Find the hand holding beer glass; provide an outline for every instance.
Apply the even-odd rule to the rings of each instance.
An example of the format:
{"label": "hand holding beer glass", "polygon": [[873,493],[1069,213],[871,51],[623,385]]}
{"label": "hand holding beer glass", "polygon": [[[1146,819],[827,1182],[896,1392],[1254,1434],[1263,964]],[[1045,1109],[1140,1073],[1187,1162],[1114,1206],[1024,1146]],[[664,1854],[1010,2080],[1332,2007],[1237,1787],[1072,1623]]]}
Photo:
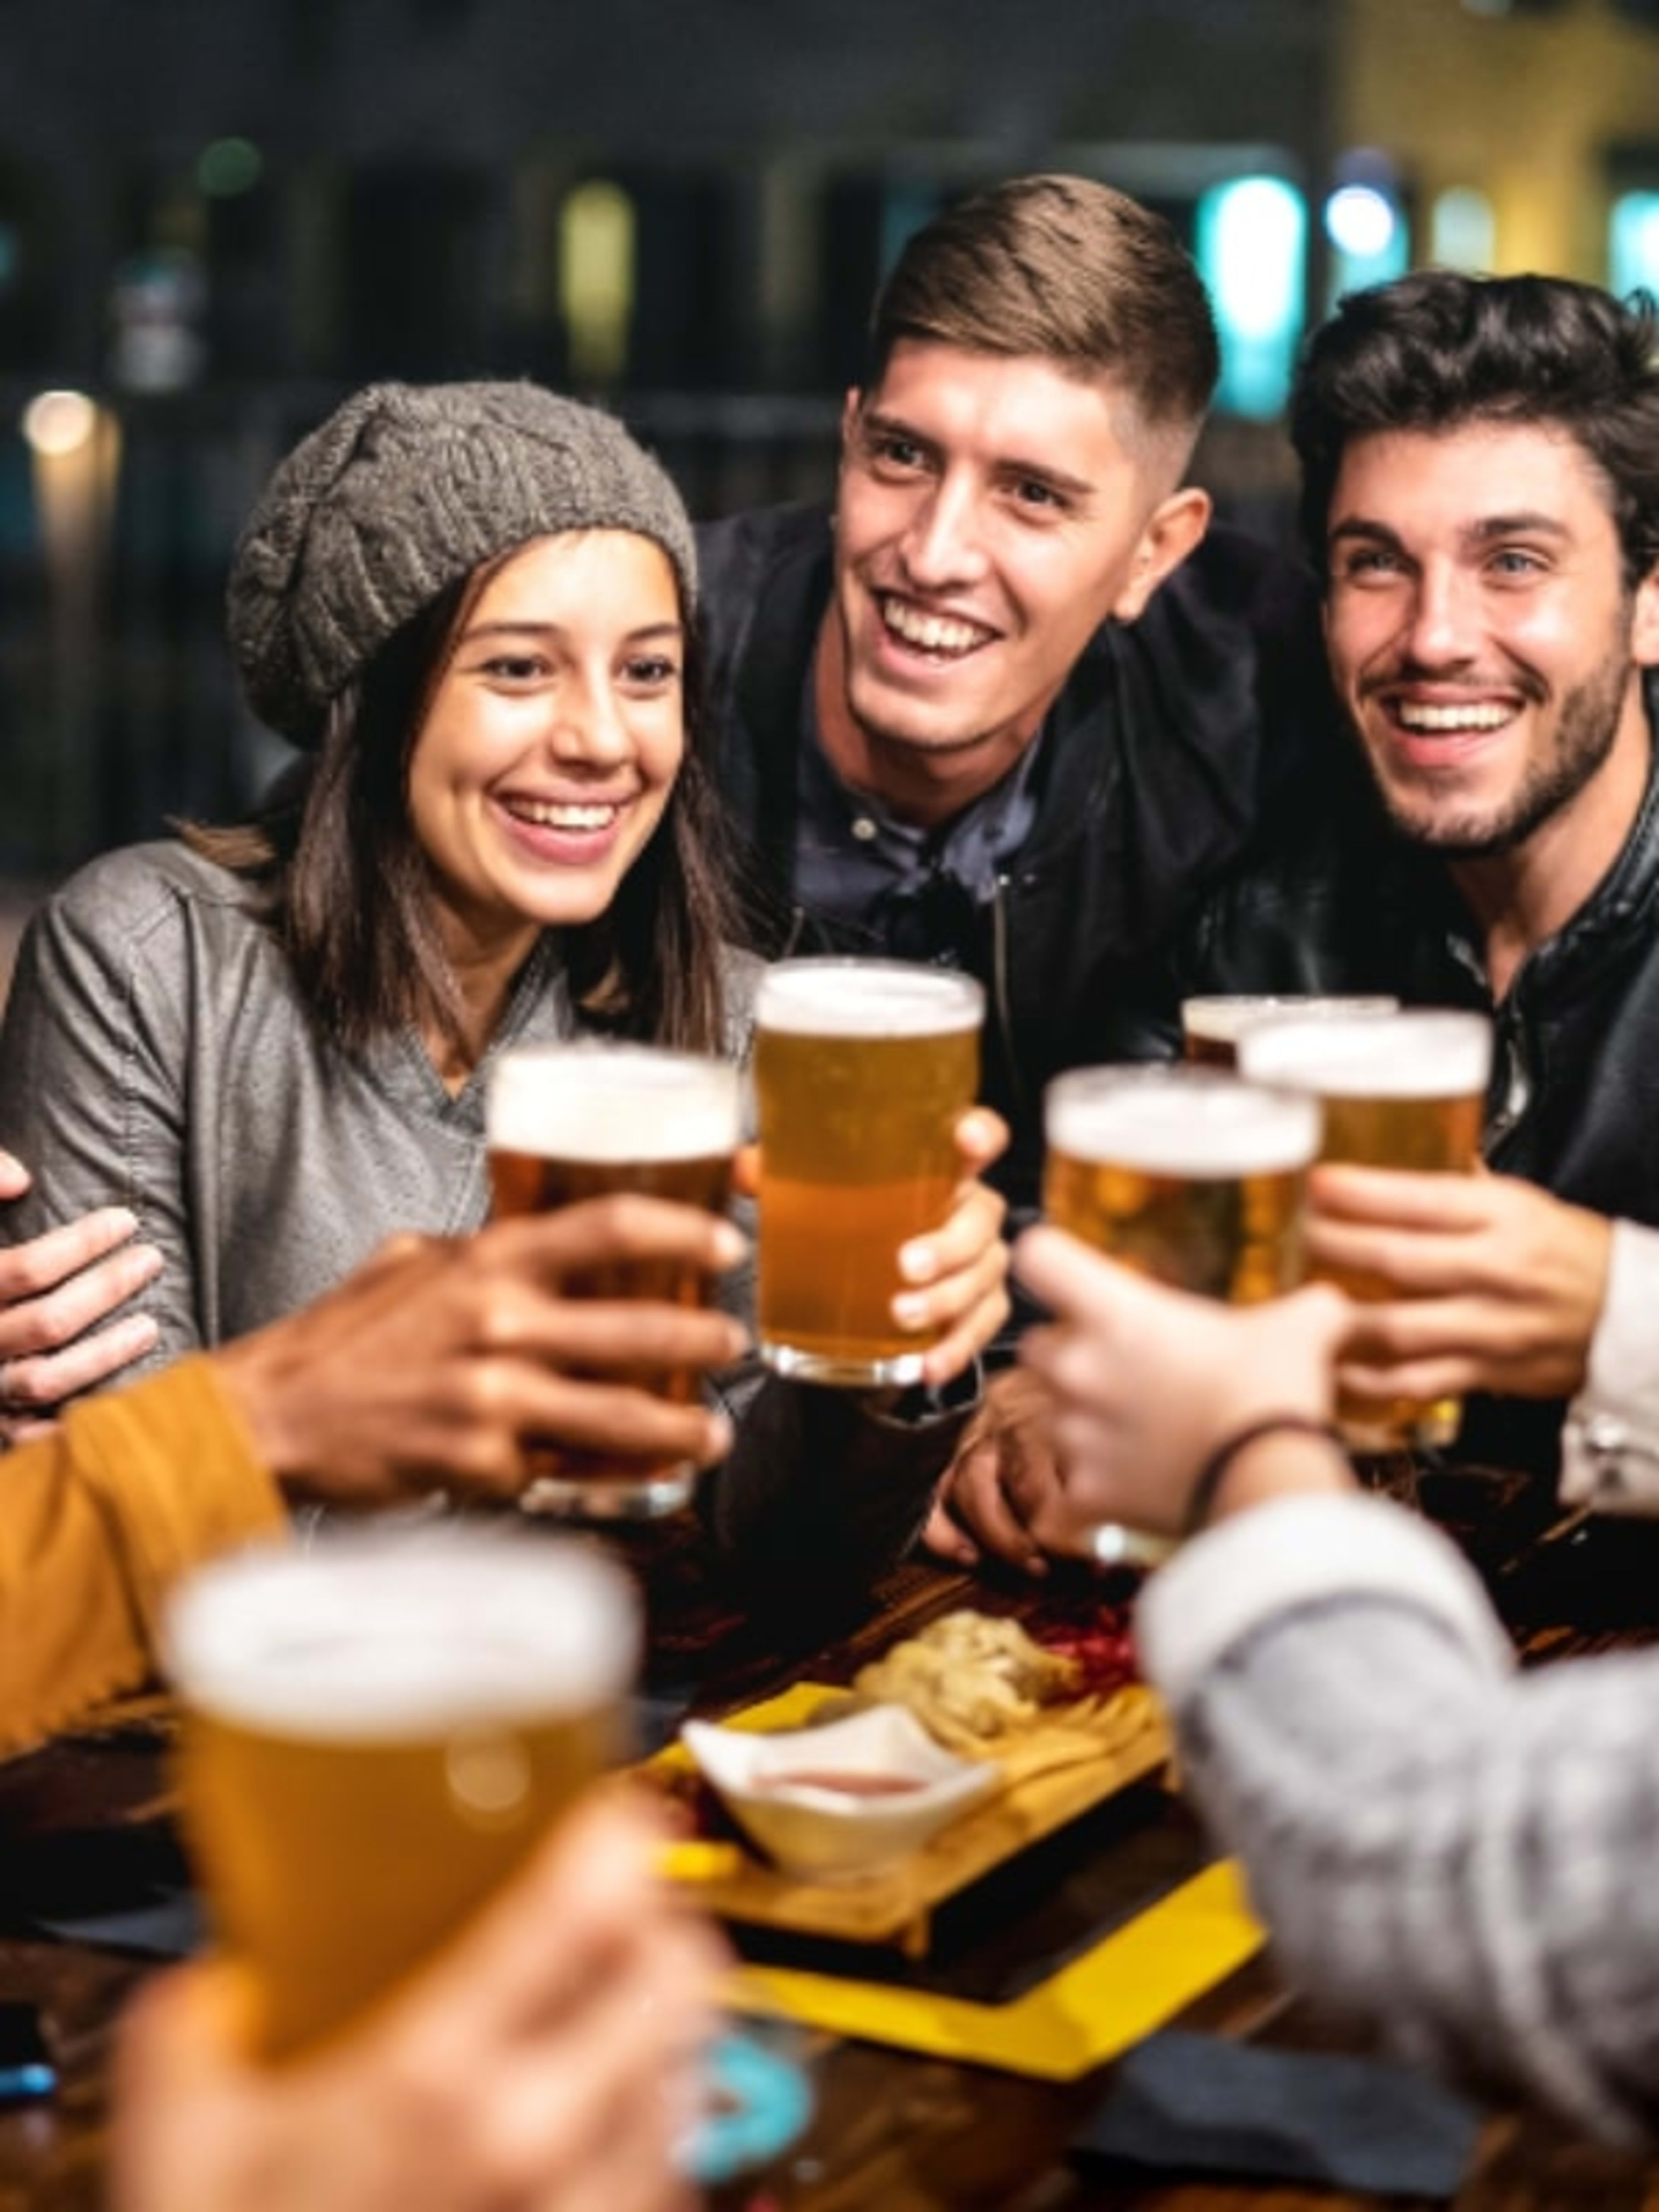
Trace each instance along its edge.
{"label": "hand holding beer glass", "polygon": [[[1117,1261],[1164,1284],[1236,1304],[1260,1304],[1297,1286],[1304,1275],[1303,1236],[1307,1171],[1320,1143],[1320,1109],[1305,1095],[1261,1087],[1217,1069],[1179,1065],[1085,1068],[1056,1078],[1045,1091],[1044,1218]],[[1168,1550],[1164,1541],[1109,1524],[1094,1532],[1091,1550],[1101,1564],[1152,1564]]]}
{"label": "hand holding beer glass", "polygon": [[940,1228],[950,1211],[962,1173],[954,1131],[977,1092],[983,991],[963,975],[892,961],[824,958],[781,962],[765,971],[757,997],[755,1066],[759,1128],[758,1329],[762,1356],[775,1370],[799,1380],[854,1388],[898,1387],[921,1381],[929,1343],[895,1322],[892,1301],[907,1289],[897,1261],[905,1243]]}
{"label": "hand holding beer glass", "polygon": [[[714,1058],[641,1047],[592,1042],[523,1049],[503,1054],[491,1071],[485,1110],[496,1218],[556,1209],[619,1191],[639,1193],[723,1213],[741,1129],[738,1069]],[[524,1498],[531,1510],[603,1518],[647,1518],[678,1510],[691,1495],[695,1468],[620,1462],[551,1442],[537,1447],[538,1478]],[[707,1307],[714,1297],[714,1279],[675,1262],[643,1258],[568,1276],[562,1285],[573,1296]],[[695,1403],[702,1386],[696,1372],[643,1366],[612,1376],[678,1404]]]}
{"label": "hand holding beer glass", "polygon": [[[1319,1097],[1324,1110],[1323,1160],[1420,1172],[1470,1173],[1477,1164],[1492,1048],[1492,1023],[1480,1013],[1433,1010],[1406,1012],[1382,1019],[1305,1023],[1292,1019],[1253,1026],[1240,1041],[1240,1066],[1252,1079],[1299,1087]],[[1456,1434],[1462,1405],[1450,1398],[1426,1405],[1402,1399],[1380,1402],[1340,1393],[1338,1415],[1345,1437],[1354,1449],[1381,1452],[1448,1444]],[[1371,1277],[1331,1271],[1329,1278],[1358,1303],[1376,1302],[1392,1296],[1389,1285]]]}
{"label": "hand holding beer glass", "polygon": [[171,1607],[164,1639],[166,1663],[185,1707],[179,1763],[185,1820],[219,1935],[252,1986],[257,2051],[271,2063],[307,2051],[362,2015],[446,1943],[521,1863],[546,1830],[620,1753],[621,1705],[635,1669],[641,1634],[634,1598],[623,1575],[598,1555],[572,1543],[453,1528],[325,1537],[311,1548],[250,1553],[210,1567],[185,1584]]}

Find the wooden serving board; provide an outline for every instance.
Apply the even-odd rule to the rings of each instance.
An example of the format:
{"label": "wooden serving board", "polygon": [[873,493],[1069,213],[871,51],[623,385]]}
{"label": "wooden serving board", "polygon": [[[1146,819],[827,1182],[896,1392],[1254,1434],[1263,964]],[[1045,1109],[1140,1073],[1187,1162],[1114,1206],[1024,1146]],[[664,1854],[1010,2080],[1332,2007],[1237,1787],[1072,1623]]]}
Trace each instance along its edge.
{"label": "wooden serving board", "polygon": [[[699,1900],[717,1914],[734,1920],[846,1942],[894,1945],[912,1958],[925,1954],[933,1909],[1018,1852],[1123,1788],[1163,1768],[1171,1756],[1170,1735],[1162,1708],[1150,1692],[1139,1687],[1051,1707],[1042,1722],[990,1747],[989,1759],[1006,1777],[1002,1788],[969,1808],[902,1863],[851,1881],[817,1884],[784,1874],[753,1853],[746,1843],[738,1872],[699,1884]],[[847,1692],[824,1685],[801,1682],[779,1698],[726,1716],[723,1724],[768,1732],[805,1726],[822,1705],[844,1704]],[[658,1756],[652,1766],[674,1774],[691,1768],[689,1754],[678,1744]]]}

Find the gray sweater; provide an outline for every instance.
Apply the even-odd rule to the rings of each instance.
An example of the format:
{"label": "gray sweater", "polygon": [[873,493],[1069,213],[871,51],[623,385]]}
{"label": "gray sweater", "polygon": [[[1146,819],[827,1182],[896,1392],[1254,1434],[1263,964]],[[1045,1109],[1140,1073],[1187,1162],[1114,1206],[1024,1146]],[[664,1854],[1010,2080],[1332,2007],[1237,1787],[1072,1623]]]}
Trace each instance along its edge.
{"label": "gray sweater", "polygon": [[[164,1265],[140,1302],[159,1323],[160,1341],[137,1372],[249,1331],[318,1297],[396,1231],[465,1232],[489,1212],[483,1103],[489,1062],[507,1046],[568,1038],[577,1027],[554,935],[545,937],[519,977],[489,1051],[458,1096],[447,1093],[413,1030],[349,1054],[321,1033],[299,994],[287,958],[237,878],[175,842],[121,849],[92,863],[44,904],[24,936],[0,1042],[0,1141],[33,1170],[33,1188],[0,1216],[0,1237],[16,1243],[101,1205],[128,1206]],[[739,1414],[739,1449],[707,1502],[716,1529],[750,1559],[864,1574],[913,1534],[951,1449],[959,1418],[905,1424],[878,1417],[865,1401],[767,1382],[748,1366],[724,1380],[721,1394]],[[745,1049],[754,965],[732,956],[732,1051]]]}
{"label": "gray sweater", "polygon": [[1528,2095],[1617,2142],[1659,2137],[1659,1885],[1653,1881],[1659,1811],[1659,1652],[1574,1660],[1517,1676],[1508,1644],[1473,1572],[1443,1534],[1385,1501],[1365,1497],[1287,1497],[1223,1522],[1158,1571],[1142,1596],[1138,1626],[1142,1660],[1175,1710],[1186,1774],[1226,1844],[1243,1859],[1252,1892],[1293,1980],[1370,2021],[1408,2057]]}

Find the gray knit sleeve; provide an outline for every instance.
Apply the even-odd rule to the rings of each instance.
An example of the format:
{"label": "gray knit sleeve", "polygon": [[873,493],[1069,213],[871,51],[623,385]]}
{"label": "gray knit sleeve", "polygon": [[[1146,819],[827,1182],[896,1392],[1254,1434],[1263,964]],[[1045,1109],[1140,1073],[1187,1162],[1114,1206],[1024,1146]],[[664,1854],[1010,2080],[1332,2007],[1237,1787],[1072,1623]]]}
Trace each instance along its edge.
{"label": "gray knit sleeve", "polygon": [[1543,2102],[1609,2139],[1631,2142],[1659,2132],[1659,1888],[1650,1877],[1659,1820],[1659,1653],[1577,1661],[1518,1677],[1484,1668],[1468,1640],[1419,1597],[1354,1591],[1301,1601],[1257,1620],[1185,1685],[1177,1719],[1190,1784],[1222,1838],[1244,1861],[1251,1889],[1291,1980],[1316,1996],[1369,2020],[1402,2056]]}

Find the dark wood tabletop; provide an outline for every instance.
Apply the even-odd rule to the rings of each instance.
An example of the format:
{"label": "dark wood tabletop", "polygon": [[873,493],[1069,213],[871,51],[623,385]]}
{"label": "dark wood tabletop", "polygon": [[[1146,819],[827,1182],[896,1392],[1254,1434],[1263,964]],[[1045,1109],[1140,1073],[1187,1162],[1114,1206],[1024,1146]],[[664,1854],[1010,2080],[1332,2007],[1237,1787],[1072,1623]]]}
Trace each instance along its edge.
{"label": "dark wood tabletop", "polygon": [[[82,1733],[0,1768],[0,1999],[38,2003],[61,2077],[52,2101],[0,2111],[0,2212],[86,2212],[102,2202],[106,2086],[112,2023],[123,1997],[155,1962],[82,1940],[52,1940],[38,1929],[44,1918],[75,1923],[185,1880],[166,1785],[169,1712],[155,1697],[115,1707]],[[721,2212],[943,2212],[945,2207],[1052,2212],[1131,2204],[1152,2212],[1332,2212],[1349,2204],[1388,2203],[1301,2188],[1092,2172],[1067,2160],[1067,2139],[1110,2084],[1109,2067],[1069,2084],[1049,2083],[802,2032],[818,2105],[809,2134],[772,2170],[721,2195]],[[802,1677],[845,1680],[864,1659],[953,1605],[1014,1613],[1038,1628],[1083,1621],[1133,1587],[1062,1569],[1043,1582],[960,1575],[914,1561],[894,1571],[858,1621],[806,1620],[793,1605],[774,1620],[738,1613],[718,1592],[693,1531],[677,1522],[617,1540],[646,1592],[651,1637],[646,1690],[654,1712],[726,1710]],[[1474,1468],[1414,1468],[1401,1462],[1372,1474],[1449,1527],[1479,1567],[1528,1662],[1651,1641],[1659,1628],[1659,1525],[1565,1521],[1538,1479]],[[1513,2212],[1560,2204],[1659,2208],[1659,2166],[1589,2147],[1539,2118],[1494,2112],[1456,2202],[1457,2212]],[[1211,1990],[1180,2016],[1182,2027],[1297,2050],[1357,2050],[1282,1985],[1264,1954]],[[1045,1869],[1052,1912],[1109,1911],[1145,1873],[1146,1841],[1132,1848],[1120,1830],[1079,1827],[1070,1865],[1062,1854]],[[1160,1849],[1201,1855],[1205,1846],[1187,1809],[1164,1797],[1154,1811],[1170,1833]],[[972,1967],[975,1933],[970,1895],[953,1938]]]}

